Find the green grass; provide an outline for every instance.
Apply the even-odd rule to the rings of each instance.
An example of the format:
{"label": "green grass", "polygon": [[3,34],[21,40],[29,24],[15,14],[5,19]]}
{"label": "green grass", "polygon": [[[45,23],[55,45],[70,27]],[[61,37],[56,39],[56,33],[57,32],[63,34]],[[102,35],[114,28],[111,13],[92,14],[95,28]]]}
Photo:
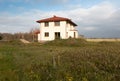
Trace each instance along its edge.
{"label": "green grass", "polygon": [[68,40],[57,40],[45,43],[46,44],[41,45],[40,43],[24,44],[18,41],[0,42],[0,81],[119,81],[120,79],[120,42],[101,42],[97,43],[91,42],[86,42],[85,40],[79,39],[70,39]]}

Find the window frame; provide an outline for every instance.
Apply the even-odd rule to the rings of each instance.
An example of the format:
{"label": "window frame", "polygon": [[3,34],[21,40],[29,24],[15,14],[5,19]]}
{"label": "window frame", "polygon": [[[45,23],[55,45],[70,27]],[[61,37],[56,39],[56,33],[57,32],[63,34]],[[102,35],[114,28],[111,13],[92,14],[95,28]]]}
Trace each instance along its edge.
{"label": "window frame", "polygon": [[44,37],[49,37],[49,32],[45,32],[44,35]]}
{"label": "window frame", "polygon": [[55,21],[54,24],[54,26],[60,26],[60,21]]}
{"label": "window frame", "polygon": [[44,25],[45,27],[49,27],[49,22],[45,22]]}

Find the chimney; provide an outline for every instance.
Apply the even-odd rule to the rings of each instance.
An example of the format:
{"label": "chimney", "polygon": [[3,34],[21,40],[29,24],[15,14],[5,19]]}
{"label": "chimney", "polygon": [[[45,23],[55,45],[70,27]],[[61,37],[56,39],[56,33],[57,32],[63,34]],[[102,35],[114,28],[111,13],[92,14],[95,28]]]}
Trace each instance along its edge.
{"label": "chimney", "polygon": [[56,15],[52,16],[55,17],[56,17]]}

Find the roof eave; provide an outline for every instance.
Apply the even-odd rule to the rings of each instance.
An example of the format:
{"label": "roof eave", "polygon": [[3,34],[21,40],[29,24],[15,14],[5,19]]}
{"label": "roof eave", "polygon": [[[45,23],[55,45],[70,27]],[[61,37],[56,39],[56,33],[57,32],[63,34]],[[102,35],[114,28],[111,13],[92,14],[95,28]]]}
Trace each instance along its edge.
{"label": "roof eave", "polygon": [[40,23],[45,22],[49,22],[62,21],[67,21],[73,25],[75,26],[79,26],[73,22],[69,19],[63,20],[47,20],[43,19],[45,20],[39,20],[35,22]]}
{"label": "roof eave", "polygon": [[75,26],[79,26],[70,20],[68,20],[69,22],[70,23],[74,25]]}
{"label": "roof eave", "polygon": [[39,23],[41,22],[37,21],[35,22]]}
{"label": "roof eave", "polygon": [[73,23],[74,26],[79,26],[77,24]]}

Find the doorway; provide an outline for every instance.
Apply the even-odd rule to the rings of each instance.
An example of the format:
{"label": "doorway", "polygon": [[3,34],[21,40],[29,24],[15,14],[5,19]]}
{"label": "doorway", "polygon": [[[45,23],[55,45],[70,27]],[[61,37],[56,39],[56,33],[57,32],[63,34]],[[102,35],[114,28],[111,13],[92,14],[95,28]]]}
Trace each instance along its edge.
{"label": "doorway", "polygon": [[74,38],[76,38],[76,32],[74,32]]}
{"label": "doorway", "polygon": [[60,32],[55,32],[55,39],[60,39]]}

